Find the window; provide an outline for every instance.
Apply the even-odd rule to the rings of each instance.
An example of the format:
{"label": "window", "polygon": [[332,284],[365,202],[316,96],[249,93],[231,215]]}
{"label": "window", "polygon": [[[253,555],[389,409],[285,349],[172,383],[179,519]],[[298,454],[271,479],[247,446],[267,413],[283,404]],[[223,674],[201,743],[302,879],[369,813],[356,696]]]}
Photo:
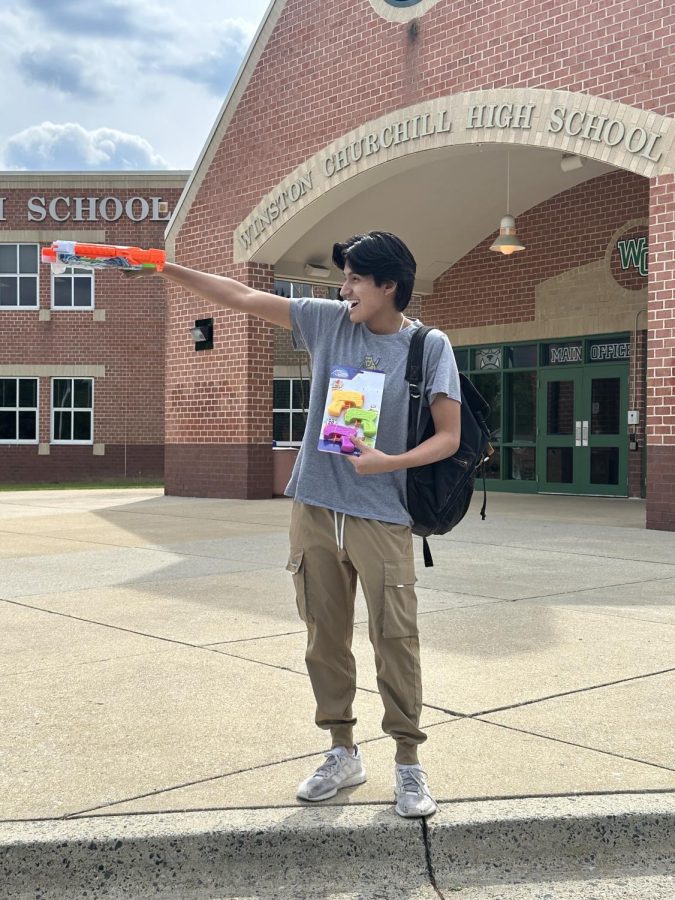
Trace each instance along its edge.
{"label": "window", "polygon": [[275,444],[279,446],[299,446],[304,434],[306,422],[306,411],[308,406],[310,383],[309,379],[292,378],[274,379],[273,386],[273,439]]}
{"label": "window", "polygon": [[495,451],[486,467],[487,479],[529,482],[534,481],[536,473],[536,412],[538,343],[527,344],[499,345],[453,348],[459,371],[464,371],[490,406],[487,422],[490,432],[490,441]]}
{"label": "window", "polygon": [[275,280],[274,291],[277,295],[289,298],[300,298],[309,297],[339,300],[339,287],[326,284],[316,284],[301,282],[294,282],[279,279]]}
{"label": "window", "polygon": [[63,378],[55,378],[52,382],[52,440],[56,443],[93,443],[93,379]]}
{"label": "window", "polygon": [[0,244],[0,308],[38,308],[38,244]]}
{"label": "window", "polygon": [[81,268],[67,267],[64,273],[60,275],[52,275],[52,308],[94,308],[94,286],[93,271]]}
{"label": "window", "polygon": [[506,348],[506,354],[509,366],[513,368],[536,368],[538,363],[537,344],[530,344],[528,345],[516,345]]}
{"label": "window", "polygon": [[457,349],[453,347],[454,356],[459,372],[465,372],[469,367],[469,350],[465,348],[461,349]]}
{"label": "window", "polygon": [[20,443],[24,442],[35,443],[38,439],[38,378],[0,378],[0,443]]}
{"label": "window", "polygon": [[490,440],[493,444],[501,442],[501,413],[502,391],[501,373],[473,373],[470,379],[489,405],[490,409],[486,421],[490,431]]}
{"label": "window", "polygon": [[536,370],[508,373],[505,382],[509,408],[507,439],[511,442],[519,443],[524,442],[534,442],[536,438],[537,375]]}
{"label": "window", "polygon": [[474,356],[474,369],[479,370],[496,370],[502,368],[502,347],[484,347],[476,350]]}
{"label": "window", "polygon": [[575,342],[550,344],[544,345],[543,350],[543,356],[542,360],[544,365],[555,365],[578,364],[583,363],[583,344],[580,340]]}

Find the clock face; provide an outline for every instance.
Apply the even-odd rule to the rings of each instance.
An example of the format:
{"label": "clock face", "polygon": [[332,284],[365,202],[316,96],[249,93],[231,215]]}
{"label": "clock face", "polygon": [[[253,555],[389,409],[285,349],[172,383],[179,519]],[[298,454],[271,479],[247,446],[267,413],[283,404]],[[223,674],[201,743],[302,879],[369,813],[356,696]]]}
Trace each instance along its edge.
{"label": "clock face", "polygon": [[421,2],[421,0],[385,0],[386,3],[392,6],[397,7],[406,7],[415,5]]}

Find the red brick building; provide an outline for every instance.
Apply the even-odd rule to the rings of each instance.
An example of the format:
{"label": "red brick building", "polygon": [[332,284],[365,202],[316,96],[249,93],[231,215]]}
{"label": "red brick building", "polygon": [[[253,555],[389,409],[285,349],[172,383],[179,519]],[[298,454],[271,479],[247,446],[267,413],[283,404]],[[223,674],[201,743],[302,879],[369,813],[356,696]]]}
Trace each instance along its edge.
{"label": "red brick building", "polygon": [[[461,366],[491,401],[494,446],[490,483],[495,490],[647,497],[647,526],[675,530],[675,282],[673,270],[675,243],[675,76],[672,52],[675,15],[664,3],[509,0],[477,3],[431,0],[278,0],[272,2],[166,231],[167,248],[179,263],[236,277],[263,289],[334,294],[341,275],[329,266],[332,242],[375,227],[399,233],[418,259],[416,310],[424,321],[447,330]],[[165,479],[168,494],[258,498],[272,495],[274,467],[282,455],[271,443],[292,444],[301,437],[303,396],[309,362],[290,348],[287,338],[256,319],[216,309],[172,286],[167,323]],[[513,215],[525,251],[505,256],[490,249],[504,215]],[[213,318],[213,349],[198,354],[186,336],[196,320]]]}
{"label": "red brick building", "polygon": [[[164,379],[166,288],[160,278],[127,285],[118,273],[71,270],[56,278],[49,267],[39,263],[40,247],[58,239],[163,247],[165,227],[185,184],[188,172],[129,173],[48,173],[20,172],[3,174],[0,201],[0,482],[10,483],[100,480],[106,478],[162,478],[164,462]],[[182,338],[194,347],[188,330]]]}
{"label": "red brick building", "polygon": [[[167,231],[167,245],[179,263],[237,277],[262,288],[316,282],[324,292],[340,278],[330,267],[330,245],[354,233],[380,227],[401,235],[418,259],[419,316],[449,333],[460,363],[492,402],[495,454],[490,478],[493,489],[647,497],[648,527],[675,529],[675,282],[672,269],[675,234],[674,13],[662,3],[509,0],[468,4],[452,0],[279,0],[271,5]],[[282,440],[299,436],[292,422],[307,364],[262,322],[207,306],[172,287],[167,366],[166,491],[222,497],[266,497],[272,492],[273,425]],[[195,355],[180,338],[194,318],[214,317],[214,350]],[[490,250],[503,215],[513,215],[526,251],[507,256]]]}
{"label": "red brick building", "polygon": [[[304,290],[315,281],[323,292],[339,284],[339,273],[330,268],[330,245],[356,232],[380,228],[400,234],[418,259],[417,293],[421,318],[448,331],[462,367],[491,400],[495,455],[490,476],[493,489],[647,497],[648,527],[675,530],[675,275],[675,127],[674,12],[667,4],[634,0],[461,2],[447,0],[278,0],[272,2],[167,230],[167,246],[180,263],[234,276],[260,288]],[[292,443],[301,433],[303,362],[263,322],[213,309],[172,287],[167,355],[166,486],[168,493],[229,497],[269,497],[274,469],[273,436]],[[513,215],[525,250],[506,257],[490,249],[503,215]],[[214,349],[197,355],[184,340],[186,328],[205,315],[214,317]]]}

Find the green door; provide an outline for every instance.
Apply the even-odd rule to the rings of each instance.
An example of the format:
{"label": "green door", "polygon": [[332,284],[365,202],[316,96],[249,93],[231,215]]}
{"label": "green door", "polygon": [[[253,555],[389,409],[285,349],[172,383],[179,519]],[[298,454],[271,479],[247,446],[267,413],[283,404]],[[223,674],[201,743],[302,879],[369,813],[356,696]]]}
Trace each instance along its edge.
{"label": "green door", "polygon": [[583,475],[582,492],[597,495],[628,496],[628,445],[627,422],[628,400],[627,396],[628,370],[627,365],[591,365],[585,367],[582,397],[582,457]]}
{"label": "green door", "polygon": [[537,468],[538,488],[540,492],[627,496],[627,365],[589,365],[584,367],[563,367],[541,371],[538,403]]}
{"label": "green door", "polygon": [[557,493],[580,493],[581,462],[579,450],[577,427],[580,417],[583,371],[582,367],[558,367],[554,369],[541,371],[538,391],[537,478],[539,491]]}

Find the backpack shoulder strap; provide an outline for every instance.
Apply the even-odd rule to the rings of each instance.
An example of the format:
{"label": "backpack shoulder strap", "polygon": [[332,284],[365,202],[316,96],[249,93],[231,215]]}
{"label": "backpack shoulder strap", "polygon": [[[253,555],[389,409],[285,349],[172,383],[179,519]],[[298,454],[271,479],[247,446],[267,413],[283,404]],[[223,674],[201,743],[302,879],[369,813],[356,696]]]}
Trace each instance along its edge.
{"label": "backpack shoulder strap", "polygon": [[[433,330],[430,326],[421,326],[412,335],[408,356],[405,378],[409,385],[409,410],[407,448],[412,449],[417,445],[418,435],[418,429],[424,385],[423,354],[426,335]],[[433,566],[433,560],[427,538],[423,537],[423,552],[425,567]]]}
{"label": "backpack shoulder strap", "polygon": [[[408,355],[405,379],[410,384],[411,396],[414,398],[413,385],[418,387],[422,384],[424,375],[423,368],[423,360],[424,342],[427,334],[434,329],[429,326],[422,326],[416,329],[412,336]],[[422,394],[418,389],[416,400]]]}
{"label": "backpack shoulder strap", "polygon": [[407,449],[413,449],[417,444],[417,433],[421,410],[424,378],[423,365],[423,359],[424,341],[427,333],[433,329],[427,326],[421,326],[412,335],[408,356],[405,377],[409,387],[409,409],[408,422]]}

